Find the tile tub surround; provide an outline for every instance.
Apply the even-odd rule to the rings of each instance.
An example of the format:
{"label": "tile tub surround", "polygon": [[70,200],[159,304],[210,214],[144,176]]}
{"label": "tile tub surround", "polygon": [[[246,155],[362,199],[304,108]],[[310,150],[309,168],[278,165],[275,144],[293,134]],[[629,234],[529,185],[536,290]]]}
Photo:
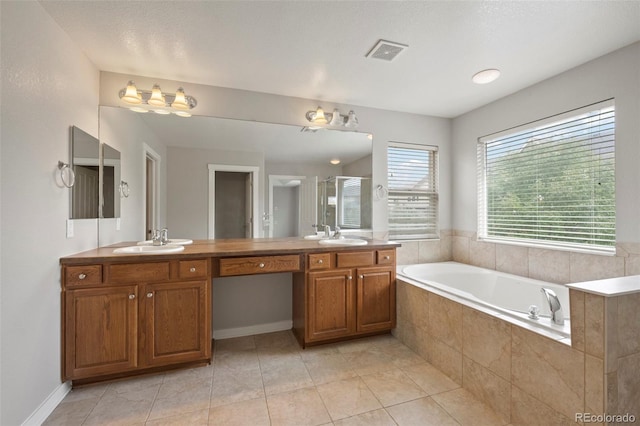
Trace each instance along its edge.
{"label": "tile tub surround", "polygon": [[640,419],[640,377],[637,373],[640,367],[640,293],[609,297],[589,293],[576,289],[570,290],[571,306],[572,346],[553,340],[469,307],[458,304],[400,279],[397,283],[397,328],[393,331],[396,337],[469,392],[492,408],[503,420],[515,424],[575,424],[575,413],[633,414]]}
{"label": "tile tub surround", "polygon": [[216,341],[212,365],[188,370],[181,370],[74,389],[43,424],[48,425],[128,424],[145,425],[343,425],[429,425],[498,426],[508,424],[491,409],[392,336],[385,335],[314,347],[301,350],[292,333],[287,331]]}

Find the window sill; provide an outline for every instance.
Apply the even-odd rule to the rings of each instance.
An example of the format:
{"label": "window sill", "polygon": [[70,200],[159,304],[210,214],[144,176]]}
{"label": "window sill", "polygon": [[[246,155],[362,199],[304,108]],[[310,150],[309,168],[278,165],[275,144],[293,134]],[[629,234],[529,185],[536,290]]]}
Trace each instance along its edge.
{"label": "window sill", "polygon": [[545,243],[539,243],[528,241],[524,241],[487,237],[478,237],[476,241],[498,244],[519,246],[531,248],[535,248],[547,250],[566,251],[578,253],[607,256],[616,256],[616,247],[602,247],[600,248],[586,247],[578,245],[565,245]]}

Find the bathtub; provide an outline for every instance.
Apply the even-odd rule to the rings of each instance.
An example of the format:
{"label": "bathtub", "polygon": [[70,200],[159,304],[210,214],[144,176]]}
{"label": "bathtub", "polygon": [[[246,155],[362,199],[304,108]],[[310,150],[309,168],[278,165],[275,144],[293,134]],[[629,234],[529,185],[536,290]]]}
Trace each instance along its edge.
{"label": "bathtub", "polygon": [[[568,287],[560,285],[454,262],[433,263],[398,266],[397,277],[404,281],[484,312],[532,330],[557,340],[567,340],[570,336],[569,316],[570,312]],[[564,326],[551,323],[549,305],[541,291],[542,287],[553,290],[560,301],[565,319]],[[536,305],[540,311],[538,320],[529,318],[529,309],[530,305]]]}

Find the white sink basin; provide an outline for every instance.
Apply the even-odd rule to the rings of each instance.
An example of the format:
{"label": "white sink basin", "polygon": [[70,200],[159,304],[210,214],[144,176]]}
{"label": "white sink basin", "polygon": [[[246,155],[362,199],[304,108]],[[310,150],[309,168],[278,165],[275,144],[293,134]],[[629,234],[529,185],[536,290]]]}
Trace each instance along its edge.
{"label": "white sink basin", "polygon": [[[168,244],[186,245],[194,243],[193,242],[193,240],[189,239],[168,239]],[[141,241],[136,244],[139,245],[145,246],[149,245],[149,246],[153,244],[153,240],[149,240],[145,241]]]}
{"label": "white sink basin", "polygon": [[308,235],[304,236],[304,239],[309,240],[320,240],[326,237],[324,235],[310,234],[312,235]]}
{"label": "white sink basin", "polygon": [[318,241],[319,244],[326,245],[365,245],[369,243],[366,240],[354,238],[343,238],[341,239],[323,239]]}
{"label": "white sink basin", "polygon": [[162,246],[144,245],[140,245],[118,248],[113,251],[114,253],[139,254],[160,254],[173,253],[180,252],[184,250],[184,246],[176,244],[168,244]]}

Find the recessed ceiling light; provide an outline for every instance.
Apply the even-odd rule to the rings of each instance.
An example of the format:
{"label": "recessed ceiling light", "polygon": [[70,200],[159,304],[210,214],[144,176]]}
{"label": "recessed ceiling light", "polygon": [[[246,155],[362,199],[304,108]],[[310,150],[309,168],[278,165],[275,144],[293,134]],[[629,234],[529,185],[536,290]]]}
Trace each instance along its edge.
{"label": "recessed ceiling light", "polygon": [[497,69],[486,69],[477,73],[472,77],[472,81],[477,84],[486,84],[492,82],[497,79],[500,75],[500,71]]}

